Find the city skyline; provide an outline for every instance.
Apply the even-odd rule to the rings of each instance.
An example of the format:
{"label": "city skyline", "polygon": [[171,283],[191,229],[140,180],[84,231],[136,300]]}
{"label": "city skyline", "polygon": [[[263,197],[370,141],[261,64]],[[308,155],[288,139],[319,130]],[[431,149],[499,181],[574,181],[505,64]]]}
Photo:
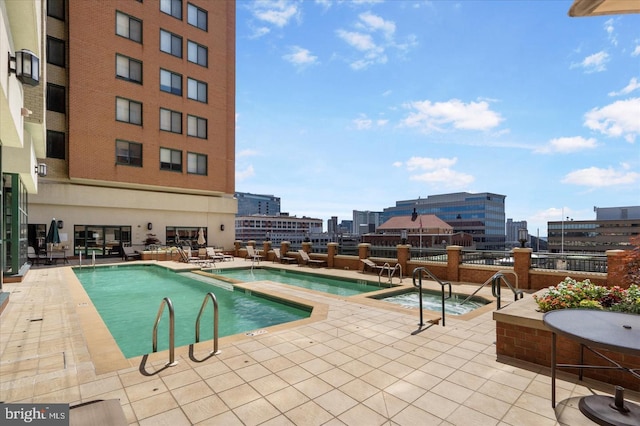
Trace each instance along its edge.
{"label": "city skyline", "polygon": [[548,221],[595,219],[594,207],[639,205],[640,153],[638,142],[640,127],[640,15],[570,18],[567,14],[572,2],[520,2],[318,1],[242,1],[237,3],[236,158],[236,191],[281,196],[282,210],[298,216],[350,220],[353,210],[381,211],[401,200],[455,192],[491,192],[506,195],[506,217],[529,222],[529,234],[546,236]]}

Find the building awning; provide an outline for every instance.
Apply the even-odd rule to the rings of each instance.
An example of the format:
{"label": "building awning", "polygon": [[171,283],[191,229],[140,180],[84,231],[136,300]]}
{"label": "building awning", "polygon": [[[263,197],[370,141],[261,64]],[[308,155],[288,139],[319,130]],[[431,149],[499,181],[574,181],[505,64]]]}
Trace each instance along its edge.
{"label": "building awning", "polygon": [[598,16],[603,15],[621,14],[640,13],[640,0],[575,0],[569,10],[569,16],[574,17]]}

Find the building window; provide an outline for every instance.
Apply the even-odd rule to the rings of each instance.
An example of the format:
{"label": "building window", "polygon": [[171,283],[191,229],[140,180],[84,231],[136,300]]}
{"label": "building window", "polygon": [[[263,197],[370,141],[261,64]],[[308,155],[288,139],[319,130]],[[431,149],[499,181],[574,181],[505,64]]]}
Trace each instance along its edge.
{"label": "building window", "polygon": [[46,154],[47,158],[66,159],[65,150],[65,133],[51,130],[47,130],[47,152]]}
{"label": "building window", "polygon": [[116,53],[116,76],[121,79],[142,84],[142,62]]}
{"label": "building window", "polygon": [[178,19],[182,20],[182,0],[160,0],[160,10],[164,13],[168,14]]}
{"label": "building window", "polygon": [[205,31],[209,30],[207,22],[208,20],[207,15],[207,11],[204,10],[192,4],[188,4],[187,9],[188,15],[187,22],[191,25],[199,28]]}
{"label": "building window", "polygon": [[47,85],[47,110],[62,113],[66,113],[66,91],[64,86],[61,86],[49,83]]}
{"label": "building window", "polygon": [[188,41],[188,61],[195,63],[204,67],[208,67],[208,51],[206,47],[192,41]]}
{"label": "building window", "polygon": [[165,148],[160,148],[160,170],[168,170],[182,172],[182,151]]}
{"label": "building window", "polygon": [[116,34],[123,37],[130,39],[139,43],[142,43],[142,21],[121,12],[116,11]]}
{"label": "building window", "polygon": [[182,97],[182,76],[167,70],[161,69],[160,72],[160,90],[166,92],[174,94]]}
{"label": "building window", "polygon": [[167,131],[175,133],[182,133],[182,113],[162,108],[160,108],[160,130]]}
{"label": "building window", "polygon": [[116,97],[116,120],[118,121],[125,122],[138,125],[142,125],[142,103],[123,98]]}
{"label": "building window", "polygon": [[172,55],[177,57],[182,58],[182,39],[181,37],[164,30],[160,30],[160,49],[161,51]]}
{"label": "building window", "polygon": [[190,115],[187,115],[187,122],[188,126],[187,135],[203,139],[207,139],[207,119],[202,118]]}
{"label": "building window", "polygon": [[203,154],[191,153],[187,153],[187,172],[191,174],[207,175],[207,156]]}
{"label": "building window", "polygon": [[63,21],[65,21],[65,0],[47,0],[47,15]]}
{"label": "building window", "polygon": [[202,82],[188,77],[188,93],[187,98],[195,100],[205,103],[207,103],[207,83]]}
{"label": "building window", "polygon": [[66,63],[65,54],[65,42],[62,40],[53,37],[47,36],[47,62],[50,64],[56,65],[64,68]]}
{"label": "building window", "polygon": [[138,143],[121,140],[116,140],[116,164],[135,166],[142,167],[142,144]]}

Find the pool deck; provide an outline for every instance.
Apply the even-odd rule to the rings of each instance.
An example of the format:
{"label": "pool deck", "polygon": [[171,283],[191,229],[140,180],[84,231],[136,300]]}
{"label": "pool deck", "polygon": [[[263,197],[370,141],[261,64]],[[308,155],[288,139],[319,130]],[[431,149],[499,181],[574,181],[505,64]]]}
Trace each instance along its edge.
{"label": "pool deck", "polygon": [[[101,399],[118,399],[129,424],[134,425],[404,425],[595,425],[577,410],[579,396],[613,392],[597,382],[583,381],[561,373],[557,382],[557,408],[551,408],[550,369],[530,364],[497,362],[495,348],[495,327],[490,306],[465,317],[446,316],[446,325],[418,326],[418,310],[386,306],[386,302],[363,300],[362,296],[338,297],[269,282],[251,283],[253,289],[294,298],[299,302],[316,306],[312,318],[259,331],[220,339],[218,355],[210,356],[212,341],[176,350],[177,366],[166,367],[168,352],[126,360],[122,357],[69,266],[33,267],[21,283],[4,283],[4,291],[10,292],[10,302],[0,317],[0,403],[78,403]],[[326,273],[342,277],[375,279],[374,275],[351,271],[278,265],[278,267]],[[251,263],[237,258],[234,262],[216,263],[216,268],[247,266]],[[454,285],[454,292],[468,293],[478,286]],[[189,266],[173,262],[152,262],[176,269]],[[625,392],[627,399],[639,401],[637,393]]]}

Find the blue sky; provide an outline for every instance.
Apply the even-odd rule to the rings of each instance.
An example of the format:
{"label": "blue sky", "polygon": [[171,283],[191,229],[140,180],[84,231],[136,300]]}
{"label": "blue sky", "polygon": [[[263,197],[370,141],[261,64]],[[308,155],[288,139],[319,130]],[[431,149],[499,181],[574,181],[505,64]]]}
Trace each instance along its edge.
{"label": "blue sky", "polygon": [[506,194],[506,218],[528,221],[529,233],[547,236],[547,221],[569,217],[575,220],[595,219],[594,206],[605,207],[640,205],[640,15],[571,18],[566,15],[573,1],[450,1],[352,0],[258,1],[238,0],[236,31],[236,191],[280,196],[282,211],[324,219],[337,215],[339,220],[352,220],[352,210],[382,211],[397,201],[459,191]]}

